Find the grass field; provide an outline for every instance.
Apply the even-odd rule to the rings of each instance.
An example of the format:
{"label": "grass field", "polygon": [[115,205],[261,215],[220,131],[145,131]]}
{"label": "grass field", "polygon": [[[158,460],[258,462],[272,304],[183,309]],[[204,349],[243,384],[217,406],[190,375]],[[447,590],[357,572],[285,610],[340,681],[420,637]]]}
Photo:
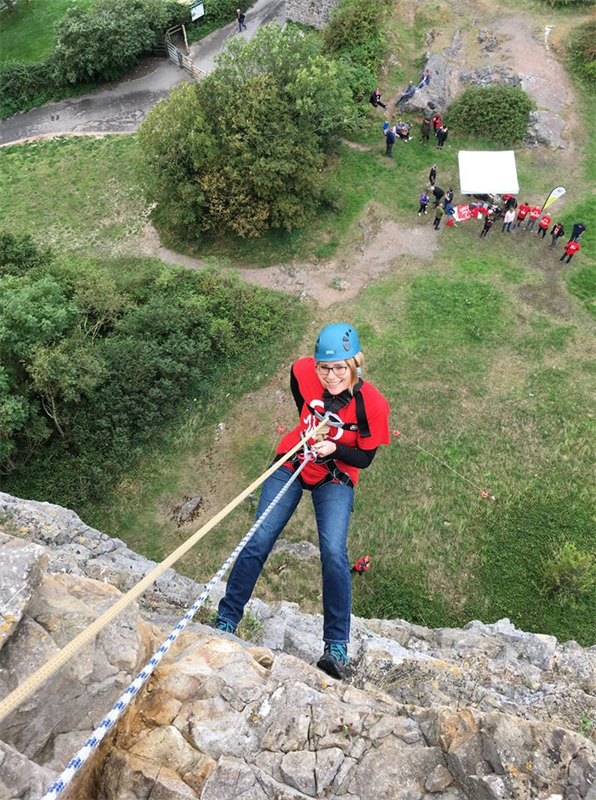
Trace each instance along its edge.
{"label": "grass field", "polygon": [[[388,276],[369,286],[357,299],[325,312],[305,303],[299,344],[293,351],[260,358],[256,380],[239,381],[231,393],[224,386],[212,406],[199,415],[192,414],[161,451],[144,460],[88,521],[158,560],[188,536],[191,528],[176,529],[171,513],[188,496],[201,494],[203,501],[199,526],[267,466],[275,446],[277,425],[292,425],[296,414],[288,394],[287,371],[293,357],[310,352],[314,331],[331,317],[352,319],[358,327],[367,359],[366,376],[386,394],[392,406],[391,427],[402,431],[361,476],[350,540],[351,558],[370,553],[374,568],[354,585],[354,611],[360,615],[399,617],[427,625],[460,625],[475,617],[488,622],[507,615],[518,626],[589,644],[596,642],[594,540],[596,427],[595,358],[596,275],[594,171],[595,127],[587,123],[577,138],[577,158],[564,169],[568,196],[552,208],[569,229],[580,216],[588,225],[581,251],[567,267],[534,233],[503,234],[496,225],[486,241],[479,239],[477,222],[439,231],[435,258],[397,257]],[[107,137],[28,145],[3,151],[0,185],[8,212],[0,221],[66,249],[114,251],[142,247],[147,213],[136,179],[136,139]],[[444,153],[424,149],[418,140],[395,147],[396,161],[385,159],[379,118],[346,135],[363,149],[341,146],[332,179],[341,198],[338,211],[322,213],[307,230],[268,236],[256,241],[205,241],[196,255],[212,255],[223,263],[265,265],[283,261],[332,257],[354,238],[367,209],[411,227],[432,223],[416,216],[417,197],[433,160],[439,161],[439,185],[457,185],[457,150],[491,145],[452,136]],[[256,590],[260,597],[301,601],[307,610],[320,611],[319,570],[280,554],[273,557]],[[246,502],[185,559],[182,570],[200,580],[211,576],[252,522],[253,508]],[[539,203],[561,179],[559,156],[518,148],[516,155],[523,197]],[[316,541],[312,514],[306,502],[285,531],[286,539]],[[394,29],[416,58],[427,18]],[[486,488],[496,501],[480,497]]]}
{"label": "grass field", "polygon": [[0,13],[0,63],[15,60],[33,62],[43,60],[52,50],[54,34],[54,27],[64,16],[69,8],[74,7],[87,8],[93,4],[93,0],[36,0],[20,1],[13,12],[7,9]]}

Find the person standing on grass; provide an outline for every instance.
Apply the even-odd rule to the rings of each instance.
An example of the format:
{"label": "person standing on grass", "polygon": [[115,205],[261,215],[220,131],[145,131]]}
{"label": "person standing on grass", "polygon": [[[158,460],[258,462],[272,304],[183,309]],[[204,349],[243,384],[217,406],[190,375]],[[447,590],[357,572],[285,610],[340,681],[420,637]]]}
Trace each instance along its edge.
{"label": "person standing on grass", "polygon": [[511,232],[511,227],[515,219],[515,209],[508,209],[505,213],[502,228],[502,232],[506,232],[504,231],[507,230],[507,232]]}
{"label": "person standing on grass", "polygon": [[437,186],[433,186],[432,191],[433,196],[434,194],[435,200],[434,207],[437,208],[445,194],[444,190]]}
{"label": "person standing on grass", "polygon": [[484,221],[484,225],[482,230],[480,234],[480,238],[486,238],[494,222],[493,216],[489,214],[486,217]]}
{"label": "person standing on grass", "polygon": [[547,212],[541,216],[539,223],[539,229],[537,234],[538,236],[542,235],[543,240],[544,239],[551,223],[551,217]]}
{"label": "person standing on grass", "polygon": [[443,125],[438,129],[436,134],[437,138],[437,148],[442,150],[445,143],[448,137],[448,130],[447,126]]}
{"label": "person standing on grass", "polygon": [[427,214],[427,208],[430,199],[424,190],[420,196],[420,205],[418,215],[420,216],[422,213]]}
{"label": "person standing on grass", "polygon": [[436,180],[437,170],[437,166],[435,163],[431,168],[429,174],[429,185],[430,187],[434,187]]}
{"label": "person standing on grass", "polygon": [[306,435],[311,434],[325,414],[330,415],[329,422],[310,442],[310,449],[317,459],[308,463],[302,472],[241,552],[230,573],[225,594],[211,623],[214,628],[234,634],[269,553],[299,504],[305,490],[310,492],[315,512],[322,566],[323,633],[324,651],[316,666],[334,678],[345,678],[349,664],[348,651],[351,615],[351,580],[347,549],[348,529],[360,470],[370,466],[380,445],[389,445],[389,403],[378,390],[360,377],[363,357],[356,329],[349,323],[333,323],[323,328],[318,337],[313,358],[300,358],[291,367],[290,386],[300,418],[297,426],[283,437],[277,449],[277,462],[281,466],[264,482],[256,514],[258,519],[292,476],[301,458],[284,459],[285,454]]}
{"label": "person standing on grass", "polygon": [[386,130],[385,134],[386,138],[386,155],[391,158],[393,158],[392,150],[395,143],[396,137],[396,130],[394,125]]}
{"label": "person standing on grass", "polygon": [[433,114],[433,110],[428,105],[423,114],[423,118],[421,127],[422,141],[423,144],[427,144],[430,140],[431,122]]}
{"label": "person standing on grass", "polygon": [[575,253],[579,252],[581,247],[578,241],[573,240],[569,240],[565,246],[565,250],[563,254],[559,260],[563,261],[567,255],[567,264],[569,264]]}
{"label": "person standing on grass", "polygon": [[560,223],[556,223],[551,230],[551,243],[550,247],[555,248],[559,238],[565,235],[564,226]]}
{"label": "person standing on grass", "polygon": [[433,222],[434,230],[438,230],[440,226],[441,220],[444,214],[444,209],[442,205],[438,205],[435,210],[435,217]]}
{"label": "person standing on grass", "polygon": [[454,196],[454,192],[452,187],[450,187],[446,193],[445,196],[445,201],[447,204],[451,204],[453,200]]}
{"label": "person standing on grass", "polygon": [[577,222],[573,226],[571,236],[569,241],[578,241],[585,231],[587,227],[583,223]]}
{"label": "person standing on grass", "polygon": [[541,214],[541,207],[535,206],[529,209],[529,219],[526,225],[525,231],[531,231]]}
{"label": "person standing on grass", "polygon": [[438,132],[438,131],[442,125],[442,115],[438,112],[432,117],[432,122],[433,132],[436,137]]}
{"label": "person standing on grass", "polygon": [[530,210],[531,206],[527,203],[521,203],[518,210],[516,228],[519,228],[524,220],[525,220]]}

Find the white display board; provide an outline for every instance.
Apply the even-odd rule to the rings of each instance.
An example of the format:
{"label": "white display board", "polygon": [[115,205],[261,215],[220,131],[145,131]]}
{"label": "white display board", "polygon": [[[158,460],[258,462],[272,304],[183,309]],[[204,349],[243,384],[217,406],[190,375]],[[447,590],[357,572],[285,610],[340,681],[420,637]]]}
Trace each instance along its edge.
{"label": "white display board", "polygon": [[458,155],[459,163],[460,185],[462,194],[519,194],[519,188],[514,151],[460,151]]}
{"label": "white display board", "polygon": [[191,16],[192,22],[204,16],[204,2],[194,2],[190,7]]}

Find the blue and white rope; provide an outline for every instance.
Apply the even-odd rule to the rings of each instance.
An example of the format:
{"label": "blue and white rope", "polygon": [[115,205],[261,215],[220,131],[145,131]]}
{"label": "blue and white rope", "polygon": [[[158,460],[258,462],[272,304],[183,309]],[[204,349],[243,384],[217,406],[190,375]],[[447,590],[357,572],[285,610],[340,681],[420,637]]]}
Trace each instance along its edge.
{"label": "blue and white rope", "polygon": [[77,753],[69,762],[64,770],[40,800],[55,800],[69,784],[108,732],[126,709],[134,697],[156,668],[216,585],[255,533],[313,456],[304,445],[304,458],[289,480],[275,497],[239,543],[217,572],[206,585],[204,589],[161,646],[151,658],[128,687]]}

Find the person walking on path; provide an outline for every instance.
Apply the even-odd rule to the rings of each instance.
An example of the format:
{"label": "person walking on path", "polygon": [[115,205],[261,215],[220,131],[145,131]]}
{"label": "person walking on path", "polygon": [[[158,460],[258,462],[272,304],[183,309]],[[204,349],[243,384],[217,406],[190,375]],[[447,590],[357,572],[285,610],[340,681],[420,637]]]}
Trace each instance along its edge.
{"label": "person walking on path", "polygon": [[436,134],[437,138],[437,148],[442,150],[445,143],[448,137],[448,129],[444,124],[438,130]]}
{"label": "person walking on path", "polygon": [[544,239],[551,223],[551,217],[547,212],[541,216],[539,223],[539,229],[537,233],[538,236],[542,235],[543,240]]}
{"label": "person walking on path", "polygon": [[525,220],[529,212],[531,207],[528,203],[521,203],[518,210],[516,228],[519,228],[524,220]]}
{"label": "person walking on path", "polygon": [[582,223],[576,221],[573,226],[571,235],[569,241],[578,241],[585,231],[587,227]]}
{"label": "person walking on path", "polygon": [[241,8],[237,8],[236,12],[239,29],[239,33],[242,32],[243,27],[245,30],[247,27],[245,24],[245,14],[239,9]]}
{"label": "person walking on path", "polygon": [[557,244],[559,238],[565,235],[564,226],[560,223],[556,223],[551,230],[551,243],[550,247],[555,248]]}
{"label": "person walking on path", "polygon": [[369,101],[373,107],[381,106],[383,109],[387,109],[387,105],[381,101],[381,93],[378,88],[370,95]]}
{"label": "person walking on path", "polygon": [[396,137],[396,130],[394,125],[386,130],[385,134],[386,138],[386,153],[385,153],[388,157],[393,158],[392,150],[395,143]]}
{"label": "person walking on path", "polygon": [[487,215],[484,221],[484,225],[482,230],[480,234],[480,238],[486,238],[494,222],[492,215]]}
{"label": "person walking on path", "polygon": [[441,201],[445,194],[443,189],[437,186],[433,186],[432,191],[433,196],[434,195],[435,199],[434,208],[438,207]]}
{"label": "person walking on path", "polygon": [[435,185],[437,172],[437,166],[435,163],[431,168],[429,174],[429,184],[432,188]]}
{"label": "person walking on path", "polygon": [[313,431],[324,414],[330,415],[328,428],[318,432],[316,441],[310,445],[317,460],[309,462],[281,500],[274,508],[239,555],[228,578],[226,592],[211,623],[218,630],[234,633],[271,549],[296,510],[305,490],[311,493],[317,526],[322,567],[323,631],[324,651],[316,666],[336,679],[345,677],[349,663],[348,650],[351,610],[351,580],[347,549],[348,529],[360,470],[370,466],[380,445],[389,445],[389,403],[378,390],[359,376],[363,358],[356,328],[347,323],[333,323],[323,328],[318,337],[313,358],[299,358],[291,368],[290,385],[299,415],[298,425],[283,437],[277,448],[277,461],[281,466],[264,483],[256,514],[258,518],[290,479],[300,459],[285,460],[284,456],[306,434]]}
{"label": "person walking on path", "polygon": [[578,241],[573,240],[569,240],[565,246],[565,250],[563,254],[559,260],[562,262],[567,255],[567,264],[569,264],[575,253],[579,251],[581,247]]}
{"label": "person walking on path", "polygon": [[512,225],[515,220],[515,209],[508,209],[505,213],[502,228],[502,232],[505,232],[506,229],[510,234]]}
{"label": "person walking on path", "polygon": [[424,190],[420,196],[420,205],[418,215],[427,214],[427,208],[430,199]]}
{"label": "person walking on path", "polygon": [[442,205],[438,205],[435,210],[435,217],[433,222],[434,230],[438,230],[440,226],[441,220],[444,214],[444,209]]}
{"label": "person walking on path", "polygon": [[531,231],[541,214],[541,208],[537,206],[533,206],[529,211],[529,219],[526,225],[525,231]]}

